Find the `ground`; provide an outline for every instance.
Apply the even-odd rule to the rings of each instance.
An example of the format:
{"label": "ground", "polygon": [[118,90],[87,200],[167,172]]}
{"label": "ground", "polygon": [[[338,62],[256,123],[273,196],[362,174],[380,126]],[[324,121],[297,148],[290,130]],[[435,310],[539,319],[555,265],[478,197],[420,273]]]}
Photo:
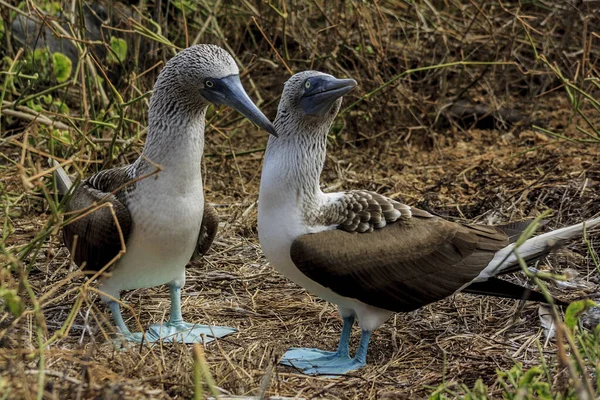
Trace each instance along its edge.
{"label": "ground", "polygon": [[[491,386],[496,379],[495,369],[506,370],[519,360],[526,368],[539,364],[540,342],[548,364],[556,363],[554,343],[544,344],[537,304],[526,304],[522,311],[517,301],[459,295],[408,314],[397,314],[374,334],[366,368],[338,379],[303,376],[289,368],[277,366],[276,359],[290,346],[315,346],[334,349],[342,326],[334,306],[312,296],[274,271],[262,255],[256,234],[256,201],[262,152],[237,158],[237,168],[230,159],[220,163],[207,161],[208,198],[216,205],[223,222],[217,240],[206,257],[189,265],[183,310],[186,319],[238,327],[239,332],[205,348],[206,356],[217,385],[232,394],[253,394],[266,373],[274,369],[267,393],[288,396],[336,398],[412,398],[426,395],[428,386],[437,387],[444,379],[472,385],[480,377]],[[430,150],[411,149],[397,144],[375,156],[364,149],[331,145],[323,182],[326,187],[350,189],[367,186],[412,204],[429,205],[429,209],[448,215],[466,215],[468,221],[499,222],[533,216],[548,206],[555,210],[549,224],[552,229],[598,213],[598,153],[578,144],[553,143],[553,139],[526,131],[515,137],[496,131],[469,130],[465,139]],[[188,345],[166,345],[118,351],[104,335],[111,337],[110,313],[89,292],[68,335],[47,348],[47,392],[62,393],[82,390],[83,397],[144,396],[160,398],[190,397],[192,385],[192,352]],[[43,307],[47,328],[51,332],[62,326],[85,279],[68,279],[73,269],[58,232],[49,239],[35,269],[30,272],[30,281],[39,298],[55,290]],[[31,387],[13,388],[23,395],[35,387],[36,360],[20,359],[17,349],[34,347],[31,314],[3,337],[4,377],[30,383]],[[168,317],[168,293],[165,287],[130,291],[122,299],[134,309],[143,327]],[[12,246],[25,243],[40,230],[46,217],[41,199],[14,209],[22,214],[12,220],[15,230],[6,244]],[[556,257],[552,266],[557,272],[569,267],[577,270],[595,287],[597,281],[592,264],[580,240]],[[17,192],[22,185],[15,173],[7,186]],[[224,191],[209,190],[220,181],[228,182]],[[359,330],[354,331],[353,346],[357,344]],[[552,292],[569,298],[572,293]],[[244,187],[234,184],[244,177]],[[18,149],[10,157],[18,161]],[[518,155],[528,149],[525,157]]]}
{"label": "ground", "polygon": [[[554,395],[573,392],[576,381],[559,359],[564,353],[564,343],[545,339],[537,304],[459,294],[411,313],[396,314],[373,335],[366,367],[339,378],[307,377],[276,362],[291,345],[335,349],[342,324],[334,306],[314,297],[277,273],[262,255],[256,232],[256,214],[261,164],[267,137],[224,108],[210,111],[203,170],[207,197],[222,218],[217,239],[206,256],[189,264],[183,302],[183,316],[188,321],[234,326],[239,332],[206,346],[198,359],[189,345],[134,346],[125,350],[116,349],[110,315],[85,277],[71,264],[58,227],[62,217],[51,209],[44,191],[49,183],[44,156],[54,146],[63,157],[82,155],[101,164],[115,154],[111,162],[120,166],[135,159],[144,141],[144,102],[125,109],[126,128],[97,131],[94,125],[73,119],[94,145],[71,138],[53,142],[43,123],[30,123],[13,113],[2,115],[0,183],[3,249],[0,280],[5,306],[11,304],[9,290],[19,295],[22,314],[5,309],[0,318],[0,398],[192,398],[195,385],[194,364],[208,367],[215,387],[224,394],[339,399],[427,398],[441,386],[446,397],[461,397],[481,379],[490,398],[516,392],[518,385],[504,386],[497,374],[521,363],[524,370],[539,366]],[[449,69],[433,74],[421,70],[392,84],[390,80],[407,69],[446,62],[433,56],[440,42],[453,49],[453,38],[464,37],[464,59],[473,60],[487,41],[461,25],[464,32],[452,32],[453,12],[434,13],[432,6],[416,7],[406,20],[422,20],[425,34],[439,39],[390,44],[391,50],[376,40],[378,18],[388,21],[393,10],[409,7],[397,4],[379,9],[359,4],[355,11],[312,19],[331,24],[332,37],[352,41],[348,57],[320,60],[309,45],[301,49],[295,40],[308,35],[301,24],[272,28],[283,35],[271,38],[281,55],[275,56],[265,42],[259,48],[270,57],[266,62],[242,47],[236,52],[247,69],[242,78],[249,88],[246,72],[254,78],[252,98],[263,97],[262,109],[273,119],[282,84],[289,74],[279,62],[283,56],[297,72],[308,65],[293,58],[298,52],[316,68],[338,75],[357,77],[359,88],[345,100],[343,108],[353,105],[338,118],[331,135],[322,183],[324,190],[369,189],[457,221],[491,224],[536,217],[549,209],[545,230],[576,223],[600,214],[600,144],[581,131],[600,126],[600,113],[581,96],[573,101],[549,65],[536,60],[528,74],[515,67],[497,71],[495,65]],[[599,243],[597,232],[589,232],[589,245],[578,239],[537,267],[543,270],[569,274],[571,286],[549,283],[550,291],[557,298],[572,300],[597,293],[599,282],[593,258]],[[137,318],[142,327],[168,318],[168,292],[166,286],[125,292],[127,324],[133,328]],[[491,104],[492,126],[447,116],[448,103],[436,91],[459,92],[469,90],[470,104]],[[94,119],[76,105],[84,85],[69,93],[72,114]],[[121,94],[128,101],[145,92],[129,82]],[[502,108],[522,114],[515,123],[503,123]],[[419,43],[428,43],[421,65],[413,65]],[[63,337],[55,335],[73,312],[76,318]],[[597,76],[591,51],[585,65],[590,76]],[[503,17],[518,25],[519,17],[503,8]],[[519,37],[516,53],[528,47],[525,33]],[[351,35],[353,23],[363,27],[359,41]],[[18,86],[6,92],[9,101],[18,99]],[[316,14],[323,4],[300,6]],[[509,278],[533,286],[521,273]],[[351,344],[356,347],[361,332],[354,328]],[[431,30],[432,20],[445,27],[443,32]],[[117,148],[113,150],[110,140],[118,130]],[[526,83],[544,88],[527,92]],[[108,117],[93,109],[96,121]],[[357,48],[370,43],[372,54]],[[401,35],[390,27],[388,37]],[[397,25],[404,27],[405,19],[398,16]],[[90,162],[85,173],[98,167]],[[500,12],[492,7],[481,14]],[[571,49],[564,39],[560,48]],[[365,12],[374,18],[359,19]],[[162,58],[169,58],[164,46]]]}

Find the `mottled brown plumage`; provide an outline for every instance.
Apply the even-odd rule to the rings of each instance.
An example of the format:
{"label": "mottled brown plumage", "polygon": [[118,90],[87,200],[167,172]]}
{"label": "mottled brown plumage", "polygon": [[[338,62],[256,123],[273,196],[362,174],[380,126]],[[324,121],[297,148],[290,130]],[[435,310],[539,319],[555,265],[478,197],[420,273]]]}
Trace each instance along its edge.
{"label": "mottled brown plumage", "polygon": [[206,200],[204,203],[204,210],[201,228],[198,240],[198,244],[194,253],[193,258],[198,258],[204,255],[210,248],[216,236],[218,230],[219,218],[218,214],[215,209]]}
{"label": "mottled brown plumage", "polygon": [[409,207],[411,217],[385,226],[367,233],[353,233],[343,230],[346,225],[341,223],[340,229],[299,236],[292,244],[291,257],[298,268],[311,279],[341,295],[357,299],[367,304],[392,311],[404,312],[413,310],[446,297],[477,277],[493,258],[496,252],[509,244],[508,236],[500,229],[488,226],[469,226],[447,221],[423,211]]}
{"label": "mottled brown plumage", "polygon": [[[119,231],[119,227],[126,244],[131,231],[132,223],[131,216],[126,204],[127,183],[131,181],[126,167],[102,171],[83,181],[74,191],[67,205],[66,212],[70,218],[75,217],[85,210],[91,211],[86,216],[76,219],[64,227],[63,236],[65,244],[72,253],[73,261],[79,266],[85,265],[84,270],[98,271],[118,255],[119,251],[123,248]],[[105,203],[112,204],[116,219],[112,214],[108,206],[100,206]],[[122,189],[113,194],[116,189]]]}
{"label": "mottled brown plumage", "polygon": [[339,201],[332,204],[320,211],[317,218],[309,218],[313,214],[309,212],[305,213],[308,217],[306,223],[310,225],[325,225],[340,224],[339,228],[349,232],[358,232],[362,233],[385,227],[386,224],[409,218],[411,217],[410,207],[397,201],[391,199],[374,192],[359,190],[345,192]]}

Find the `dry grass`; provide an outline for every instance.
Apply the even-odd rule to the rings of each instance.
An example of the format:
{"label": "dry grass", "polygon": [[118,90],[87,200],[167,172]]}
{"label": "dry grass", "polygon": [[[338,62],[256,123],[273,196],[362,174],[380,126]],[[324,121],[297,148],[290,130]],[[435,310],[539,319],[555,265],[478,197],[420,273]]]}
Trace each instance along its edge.
{"label": "dry grass", "polygon": [[[492,223],[535,216],[552,209],[550,229],[577,222],[600,213],[600,143],[590,142],[600,126],[600,113],[586,97],[567,85],[571,84],[598,99],[598,24],[591,1],[575,5],[551,2],[517,3],[424,2],[414,5],[393,1],[380,4],[318,2],[224,4],[205,1],[185,11],[187,26],[173,3],[128,21],[130,56],[121,64],[84,65],[68,84],[51,92],[53,99],[64,99],[71,109],[67,114],[37,99],[25,106],[14,103],[56,84],[18,77],[2,91],[0,184],[2,231],[0,289],[17,292],[24,312],[18,317],[6,311],[0,317],[0,398],[190,398],[194,395],[193,348],[180,344],[115,350],[109,312],[84,285],[85,278],[72,267],[57,228],[63,219],[46,187],[44,152],[72,160],[85,176],[109,164],[120,165],[134,160],[143,145],[147,98],[138,98],[149,90],[161,64],[172,55],[175,47],[198,40],[228,46],[244,68],[244,84],[269,117],[274,117],[278,97],[289,72],[312,68],[357,79],[360,88],[345,99],[346,108],[334,127],[323,180],[326,190],[369,188],[456,220]],[[256,234],[256,204],[265,136],[228,109],[212,111],[206,139],[205,175],[207,198],[218,207],[223,226],[208,256],[190,266],[182,307],[186,320],[235,326],[240,332],[207,346],[204,354],[217,387],[235,395],[258,395],[262,384],[267,394],[311,398],[424,398],[443,383],[445,397],[459,396],[480,377],[493,398],[512,392],[501,385],[495,370],[507,371],[518,361],[527,369],[545,362],[554,393],[573,393],[573,376],[558,362],[555,342],[544,343],[536,304],[527,304],[520,311],[518,302],[459,295],[409,314],[398,314],[374,334],[366,367],[340,379],[307,377],[275,363],[288,346],[335,347],[341,326],[335,307],[313,297],[275,272],[262,256]],[[559,272],[569,268],[577,270],[585,289],[564,291],[551,287],[552,294],[571,299],[597,292],[599,282],[592,256],[583,242],[576,242],[550,259],[545,267]],[[125,292],[130,327],[135,326],[134,314],[143,326],[168,318],[168,291],[163,287]],[[494,117],[491,130],[474,121],[463,123],[448,116],[454,100],[486,102]],[[53,132],[40,120],[30,108],[41,104],[45,118],[66,124]],[[508,123],[500,108],[515,108],[523,114],[516,123]],[[7,46],[2,71],[10,71],[17,52]],[[165,40],[158,43],[155,27],[145,17],[150,15],[160,22]],[[54,337],[75,309],[73,323],[64,337]],[[123,101],[113,93],[109,84],[97,85],[97,75],[112,80]],[[597,248],[597,235],[590,235],[592,248]],[[530,127],[533,120],[549,133]],[[32,3],[25,13],[36,13]]]}

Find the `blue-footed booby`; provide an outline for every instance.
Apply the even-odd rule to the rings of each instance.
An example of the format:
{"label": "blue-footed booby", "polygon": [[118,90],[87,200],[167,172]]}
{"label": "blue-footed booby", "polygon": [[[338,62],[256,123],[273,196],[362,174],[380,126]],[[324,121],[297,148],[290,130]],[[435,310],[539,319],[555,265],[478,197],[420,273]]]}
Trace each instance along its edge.
{"label": "blue-footed booby", "polygon": [[[353,79],[340,79],[315,71],[307,71],[295,75],[286,82],[274,123],[278,136],[269,138],[261,178],[258,213],[258,233],[263,252],[275,269],[310,292],[338,306],[343,326],[337,351],[330,352],[317,349],[293,348],[284,353],[281,363],[298,368],[307,374],[338,375],[365,366],[370,335],[395,312],[408,312],[447,297],[458,291],[503,297],[544,301],[544,297],[539,293],[497,278],[499,274],[517,271],[520,267],[513,251],[515,234],[524,227],[514,223],[503,227],[464,224],[452,222],[370,191],[358,190],[335,193],[322,193],[319,182],[326,155],[327,133],[341,105],[343,95],[351,91],[357,84]],[[582,235],[584,224],[578,224],[533,237],[521,245],[518,250],[523,259],[530,260],[544,254],[558,242]],[[350,358],[349,337],[356,317],[359,321],[362,336],[355,356]],[[589,229],[600,224],[600,217],[585,222]]]}
{"label": "blue-footed booby", "polygon": [[202,253],[208,249],[216,231],[218,222],[214,210],[205,206],[201,173],[201,161],[204,145],[205,114],[210,103],[227,105],[235,109],[266,131],[275,135],[274,126],[255,105],[242,87],[237,66],[232,56],[220,47],[213,45],[196,45],[182,51],[168,61],[158,77],[150,100],[148,134],[141,156],[131,165],[101,171],[86,179],[79,186],[70,189],[71,183],[64,170],[58,169],[58,188],[61,193],[72,192],[66,208],[68,216],[108,201],[116,216],[116,222],[109,207],[102,207],[65,225],[63,234],[65,245],[73,252],[72,256],[76,264],[92,271],[99,271],[118,255],[122,247],[120,235],[125,239],[126,251],[107,271],[107,277],[101,277],[99,288],[106,296],[101,297],[109,305],[117,328],[126,340],[139,342],[144,339],[142,333],[130,333],[122,317],[117,300],[122,290],[151,287],[164,284],[169,284],[171,304],[169,320],[165,323],[151,325],[145,336],[147,341],[182,341],[188,343],[207,341],[235,332],[234,328],[205,326],[184,322],[181,312],[181,289],[185,282],[185,267],[195,252]]}

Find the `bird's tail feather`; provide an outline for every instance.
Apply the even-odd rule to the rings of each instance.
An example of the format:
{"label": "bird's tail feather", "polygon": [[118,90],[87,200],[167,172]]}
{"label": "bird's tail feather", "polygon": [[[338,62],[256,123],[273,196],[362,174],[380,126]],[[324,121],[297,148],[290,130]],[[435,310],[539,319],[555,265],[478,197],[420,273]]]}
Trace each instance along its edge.
{"label": "bird's tail feather", "polygon": [[62,166],[55,160],[49,158],[49,163],[51,167],[56,167],[55,173],[58,191],[60,195],[64,195],[68,193],[72,185],[72,181],[71,180]]}
{"label": "bird's tail feather", "polygon": [[[491,278],[481,282],[475,282],[466,287],[463,292],[474,294],[492,296],[522,300],[535,301],[545,303],[549,303],[543,294],[510,282],[496,278]],[[567,306],[568,303],[555,299],[554,303],[560,306]]]}
{"label": "bird's tail feather", "polygon": [[[600,225],[600,216],[581,223],[558,229],[529,239],[519,246],[518,251],[519,255],[524,259],[534,259],[540,255],[558,247],[564,242],[570,239],[583,236],[584,226],[588,230]],[[493,259],[474,281],[481,281],[509,271],[514,266],[518,264],[517,256],[513,252],[515,244],[514,243],[507,246],[496,253]]]}

